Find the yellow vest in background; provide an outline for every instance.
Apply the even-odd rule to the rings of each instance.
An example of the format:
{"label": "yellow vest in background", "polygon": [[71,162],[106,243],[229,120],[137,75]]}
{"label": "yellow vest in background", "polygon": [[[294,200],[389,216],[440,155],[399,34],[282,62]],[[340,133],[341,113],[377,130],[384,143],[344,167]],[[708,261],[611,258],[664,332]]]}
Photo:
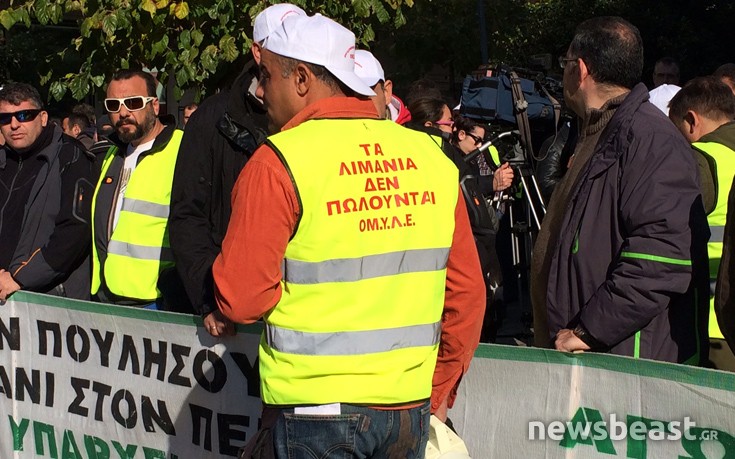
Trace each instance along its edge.
{"label": "yellow vest in background", "polygon": [[[170,249],[168,230],[168,222],[172,183],[175,166],[183,131],[176,129],[167,145],[162,150],[142,157],[128,180],[121,211],[107,248],[107,256],[104,267],[100,266],[99,255],[93,242],[93,269],[91,291],[93,295],[98,292],[101,282],[101,271],[103,271],[107,288],[117,296],[142,300],[155,300],[162,296],[157,287],[158,276],[161,271],[174,265],[173,256]],[[92,213],[94,216],[98,190],[115,156],[118,148],[114,147],[108,151],[103,163],[102,169],[93,200]],[[95,228],[93,224],[93,241]]]}
{"label": "yellow vest in background", "polygon": [[293,179],[302,212],[298,227],[288,245],[282,269],[282,296],[278,304],[265,316],[266,328],[260,347],[261,397],[266,404],[283,405],[342,403],[388,405],[430,398],[440,336],[446,277],[446,265],[454,231],[454,215],[458,197],[458,170],[428,135],[404,128],[388,120],[341,119],[309,121],[269,138],[268,142],[280,157]]}
{"label": "yellow vest in background", "polygon": [[709,338],[724,339],[718,325],[714,307],[714,298],[715,288],[723,247],[724,228],[726,223],[727,203],[730,189],[735,171],[735,152],[729,148],[721,144],[713,142],[697,142],[692,145],[699,150],[705,153],[713,159],[715,164],[715,179],[716,201],[715,208],[707,217],[711,235],[708,244],[710,293]]}

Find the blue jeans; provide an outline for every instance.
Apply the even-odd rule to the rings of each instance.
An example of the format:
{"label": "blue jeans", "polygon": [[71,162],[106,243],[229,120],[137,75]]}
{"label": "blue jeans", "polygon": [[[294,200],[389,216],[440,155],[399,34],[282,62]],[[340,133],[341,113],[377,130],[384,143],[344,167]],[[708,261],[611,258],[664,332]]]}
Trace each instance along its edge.
{"label": "blue jeans", "polygon": [[391,459],[423,459],[429,436],[430,406],[428,401],[415,408],[400,410],[378,410],[360,406],[341,404],[341,415],[315,415],[293,414],[293,408],[281,410],[272,432],[277,459],[339,459],[362,458]]}

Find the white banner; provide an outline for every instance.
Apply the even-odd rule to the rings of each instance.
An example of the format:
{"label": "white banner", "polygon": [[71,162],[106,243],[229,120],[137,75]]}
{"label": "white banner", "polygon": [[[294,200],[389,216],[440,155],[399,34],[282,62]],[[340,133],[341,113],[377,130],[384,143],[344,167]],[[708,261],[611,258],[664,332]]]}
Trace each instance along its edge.
{"label": "white banner", "polygon": [[75,301],[20,292],[0,308],[0,458],[115,458],[176,459],[233,457],[258,429],[260,409],[257,351],[260,327],[241,327],[235,338],[213,339],[201,326],[201,319],[191,316]]}
{"label": "white banner", "polygon": [[[102,459],[153,458],[177,459],[233,457],[258,429],[260,410],[257,352],[260,326],[239,327],[237,337],[214,340],[202,327],[198,317],[75,301],[21,292],[0,307],[0,458]],[[676,365],[595,354],[565,354],[554,351],[517,347],[481,345],[460,387],[460,393],[450,416],[474,458],[642,458],[707,459],[735,458],[735,374]]]}
{"label": "white banner", "polygon": [[459,389],[460,394],[450,416],[473,458],[610,458],[735,459],[735,374],[692,367],[599,354],[566,354],[554,351],[510,346],[481,345]]}

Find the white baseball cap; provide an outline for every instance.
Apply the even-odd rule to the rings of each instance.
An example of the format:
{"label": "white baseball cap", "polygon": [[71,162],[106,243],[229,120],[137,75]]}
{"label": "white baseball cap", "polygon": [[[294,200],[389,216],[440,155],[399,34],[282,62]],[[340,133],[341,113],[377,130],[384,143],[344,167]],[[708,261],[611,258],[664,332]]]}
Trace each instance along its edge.
{"label": "white baseball cap", "polygon": [[654,89],[649,92],[649,101],[658,108],[665,114],[668,116],[669,110],[669,104],[671,100],[678,92],[681,88],[677,85],[663,84]]}
{"label": "white baseball cap", "polygon": [[319,14],[313,16],[291,15],[282,22],[281,26],[269,35],[264,44],[264,48],[278,55],[314,64],[323,66],[340,81],[357,93],[368,96],[375,96],[373,90],[360,79],[355,72],[355,34],[336,22]]}
{"label": "white baseball cap", "polygon": [[275,30],[280,27],[283,20],[287,17],[295,15],[301,15],[305,16],[306,14],[302,9],[297,6],[287,3],[280,3],[268,7],[256,16],[253,27],[253,41],[260,42],[264,40]]}
{"label": "white baseball cap", "polygon": [[382,67],[380,63],[371,52],[364,50],[355,50],[355,72],[368,86],[373,87],[380,81],[385,81],[385,75]]}

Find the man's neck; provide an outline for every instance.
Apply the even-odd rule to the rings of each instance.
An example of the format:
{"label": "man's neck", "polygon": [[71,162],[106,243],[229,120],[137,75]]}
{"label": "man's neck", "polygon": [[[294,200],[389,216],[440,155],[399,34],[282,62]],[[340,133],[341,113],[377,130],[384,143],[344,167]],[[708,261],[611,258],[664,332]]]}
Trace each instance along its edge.
{"label": "man's neck", "polygon": [[597,85],[595,89],[589,93],[585,100],[585,107],[586,111],[601,109],[605,104],[610,100],[618,97],[630,91],[629,89],[617,86]]}
{"label": "man's neck", "polygon": [[139,145],[144,144],[153,140],[162,132],[165,126],[158,120],[156,120],[154,126],[146,135],[141,138],[131,142],[130,144],[134,147],[138,147]]}

